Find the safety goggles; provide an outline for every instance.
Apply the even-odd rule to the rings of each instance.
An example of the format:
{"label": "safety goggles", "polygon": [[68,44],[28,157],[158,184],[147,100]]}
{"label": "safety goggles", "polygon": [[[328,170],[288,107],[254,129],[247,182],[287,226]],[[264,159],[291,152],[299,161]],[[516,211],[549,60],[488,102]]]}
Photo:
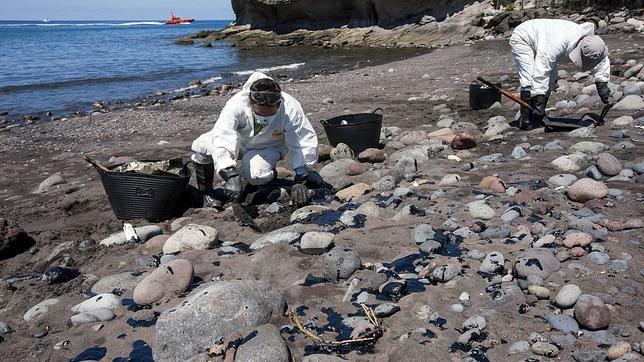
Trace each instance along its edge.
{"label": "safety goggles", "polygon": [[280,103],[281,97],[281,92],[255,91],[251,91],[249,96],[252,103],[259,105],[268,106],[274,106]]}

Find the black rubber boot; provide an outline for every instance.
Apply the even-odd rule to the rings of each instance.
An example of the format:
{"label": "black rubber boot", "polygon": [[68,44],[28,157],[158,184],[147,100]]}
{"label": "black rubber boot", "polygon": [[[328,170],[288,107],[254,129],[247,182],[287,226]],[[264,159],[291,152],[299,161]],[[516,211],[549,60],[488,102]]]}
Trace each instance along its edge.
{"label": "black rubber boot", "polygon": [[[531,112],[529,108],[521,105],[520,111],[520,115],[518,125],[521,130],[527,130],[531,129]],[[529,104],[531,103],[531,93],[529,89],[521,89],[520,97],[524,101]]]}
{"label": "black rubber boot", "polygon": [[195,174],[198,188],[201,192],[203,196],[203,207],[219,208],[222,206],[222,202],[216,199],[214,196],[213,184],[214,180],[214,164],[200,164],[195,162]]}
{"label": "black rubber boot", "polygon": [[545,95],[538,95],[531,98],[531,106],[535,109],[541,113],[539,114],[535,112],[531,112],[530,128],[528,129],[533,129],[540,128],[545,126],[543,119],[545,115],[545,111],[548,100],[548,97]]}

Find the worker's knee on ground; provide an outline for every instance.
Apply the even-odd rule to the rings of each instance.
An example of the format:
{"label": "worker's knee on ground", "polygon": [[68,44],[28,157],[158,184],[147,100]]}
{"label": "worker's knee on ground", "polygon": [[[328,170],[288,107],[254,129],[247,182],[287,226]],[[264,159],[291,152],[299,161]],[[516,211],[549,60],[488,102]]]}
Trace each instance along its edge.
{"label": "worker's knee on ground", "polygon": [[244,179],[246,179],[249,184],[254,185],[262,185],[271,182],[274,178],[274,171],[272,166],[261,157],[257,155],[242,163],[241,168],[241,174]]}
{"label": "worker's knee on ground", "polygon": [[249,171],[245,177],[249,184],[254,185],[262,185],[266,184],[270,182],[274,179],[274,170],[261,167],[257,169],[253,169],[252,166]]}

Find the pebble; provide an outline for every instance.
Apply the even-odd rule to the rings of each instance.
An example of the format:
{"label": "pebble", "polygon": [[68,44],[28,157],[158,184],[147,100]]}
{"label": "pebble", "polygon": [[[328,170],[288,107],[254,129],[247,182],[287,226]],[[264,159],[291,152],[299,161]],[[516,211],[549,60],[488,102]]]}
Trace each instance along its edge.
{"label": "pebble", "polygon": [[353,150],[347,145],[343,143],[338,143],[334,149],[330,152],[330,156],[333,161],[335,161],[344,159],[353,160],[355,156]]}
{"label": "pebble", "polygon": [[381,163],[386,160],[387,156],[385,152],[379,149],[375,148],[369,148],[364,150],[358,154],[358,160],[361,162],[377,163]]}
{"label": "pebble", "polygon": [[59,300],[55,298],[46,299],[30,308],[24,315],[23,317],[25,321],[30,321],[34,320],[47,313],[50,307],[58,304]]}
{"label": "pebble", "polygon": [[568,186],[577,181],[577,177],[575,175],[569,174],[559,174],[554,176],[553,176],[548,179],[548,183],[556,187],[564,186]]}
{"label": "pebble", "polygon": [[568,189],[567,194],[569,198],[573,201],[580,202],[585,202],[594,199],[600,199],[608,195],[608,187],[603,183],[588,178],[584,178],[577,181],[571,185]]}
{"label": "pebble", "polygon": [[482,189],[487,189],[492,190],[499,193],[502,193],[506,191],[506,186],[504,182],[500,179],[498,177],[492,176],[487,176],[482,179],[482,180],[479,185]]}
{"label": "pebble", "polygon": [[448,265],[444,265],[437,268],[432,272],[432,278],[439,282],[445,283],[453,279],[457,275],[459,271],[457,267],[453,265],[449,264]]}
{"label": "pebble", "polygon": [[599,170],[596,165],[592,165],[588,167],[584,172],[585,175],[595,180],[601,180],[602,176],[601,172]]}
{"label": "pebble", "polygon": [[205,250],[214,246],[218,240],[218,233],[217,229],[207,226],[192,224],[188,224],[173,234],[165,243],[163,247],[164,254],[173,254],[181,251],[194,249],[195,250]]}
{"label": "pebble", "polygon": [[564,246],[570,249],[576,247],[584,247],[590,245],[593,239],[591,235],[583,232],[574,232],[567,235],[562,242]]}
{"label": "pebble", "polygon": [[627,115],[616,118],[612,121],[612,125],[616,127],[622,127],[630,125],[632,122],[633,124],[634,118],[632,117]]}
{"label": "pebble", "polygon": [[515,160],[519,160],[527,156],[528,154],[522,147],[516,146],[512,151],[512,156]]}
{"label": "pebble", "polygon": [[377,317],[382,318],[388,317],[400,311],[400,306],[395,303],[387,302],[377,305],[374,309],[374,311]]}
{"label": "pebble", "polygon": [[481,331],[485,330],[485,329],[487,325],[485,318],[479,315],[474,315],[465,320],[462,324],[462,330],[468,330],[476,328],[477,329]]}
{"label": "pebble", "polygon": [[101,308],[106,309],[113,310],[121,306],[121,298],[114,294],[108,293],[104,293],[95,296],[76,305],[71,308],[71,311],[75,313],[80,313],[89,311],[94,309]]}
{"label": "pebble", "polygon": [[472,202],[469,206],[469,213],[471,217],[477,219],[488,220],[494,218],[496,214],[494,210],[489,206],[483,202]]}
{"label": "pebble", "polygon": [[37,189],[32,192],[34,194],[46,193],[47,192],[54,186],[66,183],[67,182],[61,175],[57,173],[50,176],[40,183]]}
{"label": "pebble", "polygon": [[565,333],[577,333],[579,330],[579,326],[576,320],[572,317],[566,314],[550,314],[545,318],[548,323],[555,329]]}
{"label": "pebble", "polygon": [[632,350],[631,345],[630,343],[623,341],[619,341],[612,345],[611,345],[607,351],[607,357],[609,360],[613,360],[617,359],[621,357]]}
{"label": "pebble", "polygon": [[540,299],[548,299],[550,295],[550,290],[547,288],[537,285],[530,285],[528,288],[528,292],[533,295]]}
{"label": "pebble", "polygon": [[322,276],[326,281],[337,282],[342,279],[348,279],[362,264],[359,254],[354,250],[347,248],[335,248],[325,255],[324,260],[324,268],[322,274]]}
{"label": "pebble", "polygon": [[447,174],[439,181],[438,186],[447,186],[454,185],[458,184],[461,179],[461,176],[457,174]]}
{"label": "pebble", "polygon": [[83,324],[98,322],[103,321],[107,321],[115,318],[115,314],[110,309],[104,308],[96,308],[88,311],[73,315],[70,319],[72,325],[75,326]]}
{"label": "pebble", "polygon": [[586,257],[588,260],[594,264],[599,265],[604,265],[609,262],[610,258],[609,255],[603,252],[595,251],[589,253]]}
{"label": "pebble", "polygon": [[479,271],[492,274],[503,272],[505,268],[504,267],[505,259],[502,253],[496,251],[492,251],[494,252],[489,253],[482,262],[479,268]]}
{"label": "pebble", "polygon": [[286,244],[290,244],[300,238],[302,234],[296,230],[296,226],[288,226],[283,228],[276,230],[262,236],[250,245],[250,249],[254,250],[258,250],[267,246],[271,245]]}
{"label": "pebble", "polygon": [[520,254],[518,256],[514,264],[514,273],[519,277],[524,279],[531,275],[536,275],[545,280],[552,273],[559,270],[560,266],[560,262],[555,257],[550,249],[540,248],[531,248]]}
{"label": "pebble", "polygon": [[609,153],[601,153],[598,155],[597,164],[596,162],[597,167],[601,173],[607,176],[615,176],[619,174],[623,167],[621,161]]}
{"label": "pebble", "polygon": [[[133,228],[139,238],[141,242],[145,242],[157,235],[161,235],[163,231],[160,226],[154,225],[146,225],[144,226]],[[124,232],[121,231],[113,234],[99,242],[101,245],[106,246],[122,245],[128,243],[129,241],[126,237]]]}
{"label": "pebble", "polygon": [[531,347],[530,343],[527,341],[519,341],[512,343],[508,348],[508,353],[512,355],[513,354],[517,354],[529,352]]}
{"label": "pebble", "polygon": [[611,312],[602,299],[596,296],[587,294],[584,294],[579,297],[574,309],[574,315],[580,326],[590,330],[595,330],[607,328],[611,318]]}
{"label": "pebble", "polygon": [[189,286],[192,280],[194,268],[191,262],[183,259],[177,259],[162,265],[147,275],[144,279],[139,282],[134,290],[133,297],[134,301],[139,305],[148,305],[156,302],[160,300],[166,295],[172,292],[178,292],[185,291]]}
{"label": "pebble", "polygon": [[576,343],[576,339],[574,335],[567,333],[563,334],[551,334],[548,338],[548,342],[556,346],[560,349],[564,349],[568,347],[572,346]]}
{"label": "pebble", "polygon": [[559,349],[555,346],[549,343],[545,342],[535,342],[531,347],[531,351],[536,354],[541,356],[550,357],[556,357],[559,353]]}
{"label": "pebble", "polygon": [[339,191],[335,194],[335,197],[342,202],[345,202],[354,199],[371,191],[371,186],[365,183],[359,183],[343,189]]}
{"label": "pebble", "polygon": [[587,141],[581,141],[569,147],[569,151],[574,152],[588,154],[592,155],[597,154],[609,148],[607,145],[599,142]]}
{"label": "pebble", "polygon": [[300,244],[301,251],[307,254],[317,255],[321,255],[333,242],[335,237],[334,234],[325,232],[308,232],[303,235]]}
{"label": "pebble", "polygon": [[455,313],[459,314],[463,312],[465,310],[464,305],[456,303],[458,304],[453,304],[450,306],[450,310]]}
{"label": "pebble", "polygon": [[557,294],[555,298],[555,303],[559,308],[566,309],[571,308],[577,301],[582,292],[580,288],[576,285],[572,284],[567,284],[562,287]]}
{"label": "pebble", "polygon": [[606,353],[602,350],[589,351],[585,351],[575,351],[571,354],[573,358],[576,362],[600,362],[605,361],[606,357]]}
{"label": "pebble", "polygon": [[552,165],[556,167],[560,170],[566,172],[575,172],[580,170],[581,168],[578,163],[581,159],[579,157],[565,156],[561,156],[550,162]]}
{"label": "pebble", "polygon": [[420,224],[414,228],[414,241],[418,244],[431,240],[433,240],[436,234],[436,233],[430,224]]}

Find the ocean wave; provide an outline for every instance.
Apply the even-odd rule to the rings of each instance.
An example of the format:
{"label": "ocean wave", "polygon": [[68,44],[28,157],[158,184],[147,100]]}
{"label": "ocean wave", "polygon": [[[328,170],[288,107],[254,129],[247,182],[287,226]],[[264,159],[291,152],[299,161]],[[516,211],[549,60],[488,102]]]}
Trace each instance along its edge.
{"label": "ocean wave", "polygon": [[66,27],[64,26],[73,27],[101,26],[132,26],[155,25],[165,25],[161,22],[143,21],[145,22],[136,22],[114,23],[27,23],[5,24],[0,24],[0,28],[23,27]]}
{"label": "ocean wave", "polygon": [[222,77],[218,76],[210,78],[209,78],[202,81],[200,85],[190,85],[185,87],[178,88],[171,91],[173,93],[181,93],[188,90],[197,88],[201,85],[210,84],[211,84],[223,79]]}
{"label": "ocean wave", "polygon": [[293,70],[305,65],[307,63],[292,63],[294,64],[283,65],[265,68],[260,68],[253,70],[247,70],[235,72],[233,74],[240,76],[249,75],[255,72],[261,72],[265,73],[278,70]]}

